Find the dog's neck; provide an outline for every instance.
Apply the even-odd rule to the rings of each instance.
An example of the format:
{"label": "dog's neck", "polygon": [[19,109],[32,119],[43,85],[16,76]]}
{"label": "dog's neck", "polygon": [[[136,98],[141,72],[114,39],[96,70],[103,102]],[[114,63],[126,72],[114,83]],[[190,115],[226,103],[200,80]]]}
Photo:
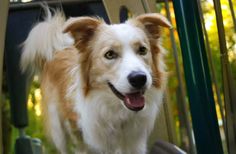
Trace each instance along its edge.
{"label": "dog's neck", "polygon": [[[155,101],[160,101],[160,94],[156,91],[155,95],[151,92],[154,90],[147,91],[147,100],[145,108],[141,111],[137,112],[132,111],[128,109],[123,106],[122,101],[117,98],[112,93],[101,91],[94,91],[90,93],[87,99],[84,99],[85,102],[79,102],[76,106],[78,114],[80,114],[80,118],[78,121],[78,126],[81,128],[83,136],[87,144],[99,151],[109,151],[109,149],[121,149],[122,153],[131,153],[134,151],[125,151],[125,149],[130,149],[126,146],[131,146],[138,147],[135,145],[140,144],[140,146],[146,146],[146,141],[149,134],[153,127],[156,115],[158,109],[158,105]],[[119,145],[121,147],[115,147]],[[107,149],[101,149],[105,147]],[[99,141],[103,140],[103,142]],[[130,144],[123,144],[128,143]]]}

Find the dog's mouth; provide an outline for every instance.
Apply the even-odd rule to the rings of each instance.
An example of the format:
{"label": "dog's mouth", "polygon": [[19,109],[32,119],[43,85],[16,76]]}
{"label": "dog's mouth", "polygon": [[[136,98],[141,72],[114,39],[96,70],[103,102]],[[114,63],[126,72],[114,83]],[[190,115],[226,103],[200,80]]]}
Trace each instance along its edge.
{"label": "dog's mouth", "polygon": [[108,84],[113,93],[120,99],[123,101],[125,106],[129,109],[133,111],[139,111],[143,109],[145,104],[145,99],[143,95],[144,94],[144,90],[141,90],[133,93],[123,94],[116,89],[109,81]]}

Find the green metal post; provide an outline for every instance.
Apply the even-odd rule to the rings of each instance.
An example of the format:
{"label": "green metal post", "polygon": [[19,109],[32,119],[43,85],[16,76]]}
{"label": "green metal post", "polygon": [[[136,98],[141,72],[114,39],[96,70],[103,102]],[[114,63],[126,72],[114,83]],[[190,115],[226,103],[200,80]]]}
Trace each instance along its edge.
{"label": "green metal post", "polygon": [[[180,121],[180,125],[182,124],[186,129],[186,134],[182,133],[183,135],[187,135],[188,137],[189,147],[189,151],[191,154],[195,154],[196,152],[195,146],[194,145],[194,141],[192,133],[192,129],[190,123],[190,119],[189,119],[187,111],[188,111],[187,106],[187,102],[185,99],[186,94],[184,88],[183,79],[181,74],[180,65],[178,57],[178,51],[177,46],[175,41],[174,30],[175,29],[170,29],[170,35],[172,47],[174,60],[175,61],[176,73],[178,81],[177,94],[178,98],[177,100],[179,108],[180,113],[179,114]],[[167,17],[169,20],[172,25],[170,9],[168,0],[165,0],[165,6]]]}
{"label": "green metal post", "polygon": [[223,151],[217,119],[214,100],[213,97],[212,87],[208,65],[206,52],[204,44],[204,39],[202,29],[197,2],[197,0],[173,0],[174,8],[176,17],[178,32],[180,39],[181,46],[183,58],[184,67],[186,82],[189,97],[191,116],[192,114],[192,121],[195,139],[198,154],[222,154]]}

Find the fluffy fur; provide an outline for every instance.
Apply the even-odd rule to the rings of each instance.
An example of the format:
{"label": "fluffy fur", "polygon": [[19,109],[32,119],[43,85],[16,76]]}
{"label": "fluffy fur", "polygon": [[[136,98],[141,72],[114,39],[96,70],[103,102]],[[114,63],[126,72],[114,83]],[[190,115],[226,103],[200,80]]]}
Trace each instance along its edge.
{"label": "fluffy fur", "polygon": [[[101,19],[89,17],[79,17],[66,20],[61,12],[56,12],[54,16],[49,15],[45,20],[37,24],[30,32],[25,42],[21,59],[22,70],[39,70],[41,78],[42,104],[45,125],[49,136],[60,153],[64,154],[68,153],[125,154],[143,154],[147,153],[146,144],[149,135],[153,127],[162,99],[163,92],[166,82],[166,78],[163,59],[163,51],[159,43],[160,34],[160,27],[170,27],[169,23],[164,17],[159,14],[144,14],[131,19],[122,24],[108,25]],[[133,88],[127,76],[135,71],[142,72],[146,77],[146,82],[142,89]],[[133,93],[138,93],[138,103],[145,99],[144,107],[135,112],[124,103]],[[120,99],[112,90],[109,84],[124,96]],[[105,56],[110,51],[117,56],[110,59]],[[145,47],[144,51],[139,47]]]}

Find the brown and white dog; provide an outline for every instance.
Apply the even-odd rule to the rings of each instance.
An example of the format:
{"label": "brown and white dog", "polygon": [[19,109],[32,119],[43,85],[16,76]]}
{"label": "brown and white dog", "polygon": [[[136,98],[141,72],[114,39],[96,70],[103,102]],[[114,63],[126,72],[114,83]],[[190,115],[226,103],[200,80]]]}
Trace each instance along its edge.
{"label": "brown and white dog", "polygon": [[172,27],[167,19],[159,14],[144,14],[128,20],[124,23],[119,24],[109,25],[99,18],[87,17],[79,17],[66,20],[61,12],[57,11],[53,16],[49,13],[45,20],[37,24],[30,32],[25,42],[21,59],[22,70],[30,69],[33,70],[39,69],[41,78],[41,89],[43,98],[42,103],[43,113],[46,129],[52,141],[60,153],[64,154],[69,153],[124,154],[144,154],[147,152],[146,145],[147,140],[150,133],[153,128],[160,105],[162,102],[162,97],[166,82],[165,66],[163,60],[163,50],[159,42],[161,31],[160,27]]}

